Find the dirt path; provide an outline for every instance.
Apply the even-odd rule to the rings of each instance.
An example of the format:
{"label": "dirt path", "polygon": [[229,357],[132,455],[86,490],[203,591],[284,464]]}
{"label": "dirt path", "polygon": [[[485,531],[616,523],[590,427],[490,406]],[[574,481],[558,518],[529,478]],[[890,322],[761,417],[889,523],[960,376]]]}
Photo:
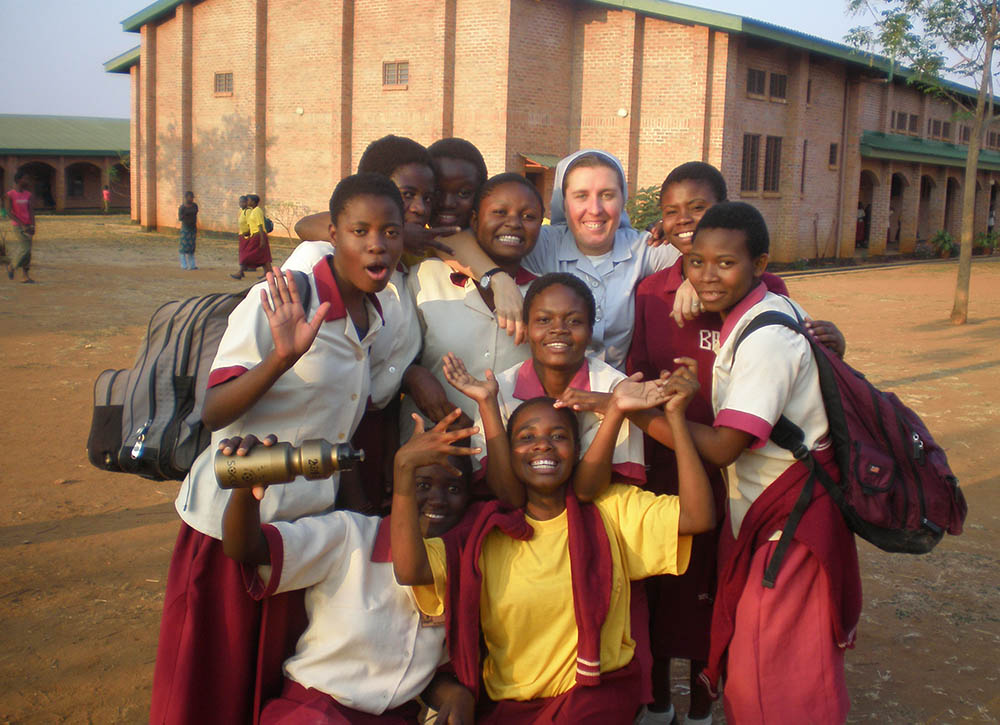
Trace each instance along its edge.
{"label": "dirt path", "polygon": [[[8,503],[0,512],[0,548],[7,585],[0,594],[0,722],[143,722],[147,716],[149,691],[167,564],[178,524],[171,503],[179,485],[99,472],[87,463],[84,445],[89,428],[93,379],[104,368],[130,365],[152,310],[165,300],[243,287],[227,276],[234,266],[235,244],[229,240],[199,239],[197,272],[179,270],[175,236],[143,233],[120,217],[42,217],[38,224],[33,271],[38,285],[0,284],[0,482]],[[848,337],[848,360],[883,387],[895,390],[923,416],[949,454],[971,506],[966,532],[924,557],[888,555],[861,544],[865,602],[858,647],[848,654],[848,680],[853,703],[851,722],[995,722],[1000,720],[1000,686],[995,653],[1000,642],[1000,588],[998,554],[1000,396],[996,393],[1000,366],[1000,256],[974,263],[970,324],[957,329],[947,323],[956,264],[950,263],[788,279],[790,291],[814,316],[835,320]],[[275,248],[279,262],[291,247]]]}

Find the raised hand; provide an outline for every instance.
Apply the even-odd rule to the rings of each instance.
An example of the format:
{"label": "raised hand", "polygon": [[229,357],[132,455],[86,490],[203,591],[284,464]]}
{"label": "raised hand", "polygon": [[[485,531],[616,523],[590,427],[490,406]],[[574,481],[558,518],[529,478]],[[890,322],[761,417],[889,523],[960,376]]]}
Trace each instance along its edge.
{"label": "raised hand", "polygon": [[664,380],[658,379],[643,382],[641,373],[635,373],[616,384],[611,397],[617,409],[623,412],[633,412],[663,405],[668,399],[665,388],[666,384]]}
{"label": "raised hand", "polygon": [[414,427],[413,435],[397,452],[395,458],[396,466],[413,470],[419,467],[434,464],[441,464],[457,475],[462,475],[460,471],[447,461],[449,456],[468,456],[480,453],[482,448],[457,446],[452,445],[457,441],[470,437],[479,431],[475,426],[448,431],[448,427],[457,420],[461,414],[461,410],[456,408],[431,428],[425,431],[423,418],[413,413]]}
{"label": "raised hand", "polygon": [[283,275],[276,266],[266,274],[268,290],[261,289],[261,305],[268,320],[275,347],[275,354],[290,366],[308,351],[316,337],[325,316],[330,306],[329,302],[321,303],[311,321],[307,321],[292,272],[287,272]]}
{"label": "raised hand", "polygon": [[564,407],[577,411],[584,411],[604,414],[612,398],[610,393],[593,392],[572,388],[566,388],[552,406],[557,408]]}
{"label": "raised hand", "polygon": [[442,359],[444,375],[450,384],[457,390],[476,402],[481,403],[497,396],[499,390],[499,386],[491,370],[486,370],[486,380],[478,380],[471,375],[460,358],[449,352]]}

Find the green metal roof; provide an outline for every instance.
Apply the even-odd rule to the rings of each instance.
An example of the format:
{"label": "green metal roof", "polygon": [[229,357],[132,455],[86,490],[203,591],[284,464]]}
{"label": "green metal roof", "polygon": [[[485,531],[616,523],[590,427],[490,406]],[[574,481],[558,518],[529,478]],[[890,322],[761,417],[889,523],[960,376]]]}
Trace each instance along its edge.
{"label": "green metal roof", "polygon": [[130,119],[0,114],[0,154],[34,155],[57,156],[62,155],[85,156],[100,156],[115,155],[130,150]]}
{"label": "green metal roof", "polygon": [[181,5],[184,0],[158,0],[145,8],[127,18],[121,22],[122,26],[125,31],[134,32],[138,33],[142,25],[173,12],[175,8]]}
{"label": "green metal roof", "polygon": [[556,155],[542,154],[527,152],[520,152],[520,155],[526,159],[544,167],[554,169],[562,157]]}
{"label": "green metal roof", "polygon": [[[871,131],[865,131],[862,135],[860,151],[862,157],[958,167],[965,167],[968,147],[935,140],[918,138],[898,134],[889,134]],[[1000,152],[981,148],[978,161],[978,169],[983,170],[1000,171]]]}
{"label": "green metal roof", "polygon": [[137,46],[105,62],[103,65],[105,71],[111,73],[117,73],[128,74],[131,67],[138,64],[141,50],[141,46]]}

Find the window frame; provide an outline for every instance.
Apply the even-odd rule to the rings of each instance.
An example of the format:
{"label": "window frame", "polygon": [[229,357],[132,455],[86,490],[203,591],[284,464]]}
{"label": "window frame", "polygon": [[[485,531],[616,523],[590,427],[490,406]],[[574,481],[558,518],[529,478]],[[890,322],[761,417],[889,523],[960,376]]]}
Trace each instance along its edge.
{"label": "window frame", "polygon": [[[385,90],[404,90],[408,88],[409,78],[409,60],[393,60],[391,61],[383,61],[382,66],[382,88]],[[391,71],[391,81],[390,78],[390,69]]]}
{"label": "window frame", "polygon": [[[741,195],[750,194],[756,194],[759,190],[759,180],[760,146],[761,134],[743,133],[743,149],[741,159],[741,166],[740,189]],[[748,159],[748,151],[751,151],[752,159]]]}
{"label": "window frame", "polygon": [[[768,80],[768,96],[771,101],[787,103],[787,97],[788,75],[784,73],[780,73],[770,72]],[[775,85],[776,79],[780,84],[781,95],[775,94]]]}
{"label": "window frame", "polygon": [[234,79],[232,71],[214,72],[213,87],[213,95],[217,97],[228,97],[233,95],[234,91]]}
{"label": "window frame", "polygon": [[[768,84],[767,71],[756,68],[748,67],[747,72],[746,91],[748,96],[762,99],[767,97]],[[759,74],[760,86],[759,90],[752,89],[751,84],[751,79],[755,74]]]}
{"label": "window frame", "polygon": [[764,170],[762,182],[762,193],[779,195],[781,191],[781,158],[783,137],[775,136],[767,136],[765,141]]}

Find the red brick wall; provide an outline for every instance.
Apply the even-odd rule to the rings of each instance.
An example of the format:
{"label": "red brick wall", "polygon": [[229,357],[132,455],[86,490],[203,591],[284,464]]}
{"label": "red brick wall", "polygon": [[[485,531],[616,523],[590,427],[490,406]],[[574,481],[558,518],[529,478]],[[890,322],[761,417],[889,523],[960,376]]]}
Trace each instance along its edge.
{"label": "red brick wall", "polygon": [[175,17],[161,22],[157,26],[156,68],[155,125],[157,181],[155,201],[156,207],[154,225],[164,227],[177,226],[177,208],[183,200],[184,190],[181,185],[182,163],[182,72],[182,38],[179,18]]}

